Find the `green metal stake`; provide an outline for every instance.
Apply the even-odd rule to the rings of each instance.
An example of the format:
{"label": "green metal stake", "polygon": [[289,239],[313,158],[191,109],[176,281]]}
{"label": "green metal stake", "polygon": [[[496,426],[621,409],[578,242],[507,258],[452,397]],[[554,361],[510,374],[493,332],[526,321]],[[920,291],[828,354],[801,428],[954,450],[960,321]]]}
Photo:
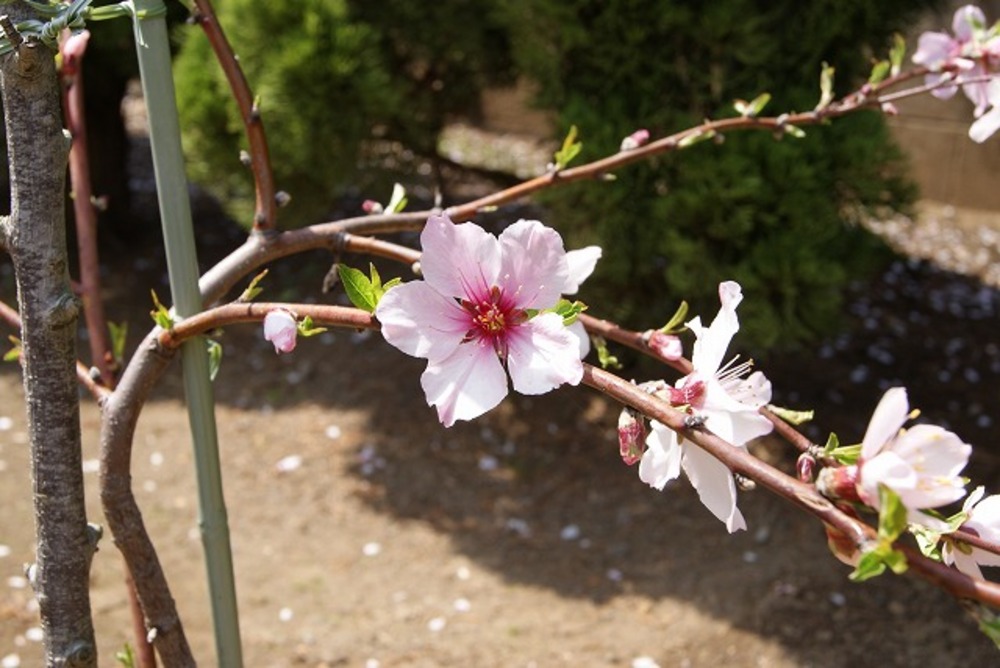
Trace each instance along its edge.
{"label": "green metal stake", "polygon": [[[134,28],[142,84],[148,115],[151,145],[171,290],[176,314],[180,318],[192,316],[203,309],[198,284],[199,276],[170,59],[168,35],[165,20],[166,8],[161,0],[134,0]],[[212,390],[205,341],[199,337],[184,344],[181,350],[185,392],[194,448],[200,512],[199,521],[205,555],[217,651],[218,665],[226,668],[242,666],[242,654],[227,516],[223,495]]]}

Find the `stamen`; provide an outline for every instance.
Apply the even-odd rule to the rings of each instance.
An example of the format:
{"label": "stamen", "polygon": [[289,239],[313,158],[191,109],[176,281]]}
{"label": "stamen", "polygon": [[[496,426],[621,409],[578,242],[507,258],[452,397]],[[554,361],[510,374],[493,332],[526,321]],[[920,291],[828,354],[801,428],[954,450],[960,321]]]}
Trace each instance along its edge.
{"label": "stamen", "polygon": [[750,359],[737,365],[738,355],[721,367],[716,376],[720,383],[724,383],[727,381],[741,378],[748,375],[753,366],[754,362]]}

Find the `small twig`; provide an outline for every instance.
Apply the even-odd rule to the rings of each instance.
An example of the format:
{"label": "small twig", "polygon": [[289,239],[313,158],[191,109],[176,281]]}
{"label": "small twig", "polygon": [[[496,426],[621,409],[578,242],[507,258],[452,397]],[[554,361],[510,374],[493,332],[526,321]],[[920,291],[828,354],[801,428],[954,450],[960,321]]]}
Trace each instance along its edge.
{"label": "small twig", "polygon": [[210,0],[195,0],[194,20],[202,27],[223,71],[239,109],[245,128],[249,147],[250,165],[254,177],[256,199],[253,226],[255,233],[275,229],[278,204],[266,133],[247,80],[217,18]]}
{"label": "small twig", "polygon": [[24,39],[8,15],[4,15],[0,16],[0,30],[2,30],[8,41],[13,49],[17,49],[20,45],[24,43]]}

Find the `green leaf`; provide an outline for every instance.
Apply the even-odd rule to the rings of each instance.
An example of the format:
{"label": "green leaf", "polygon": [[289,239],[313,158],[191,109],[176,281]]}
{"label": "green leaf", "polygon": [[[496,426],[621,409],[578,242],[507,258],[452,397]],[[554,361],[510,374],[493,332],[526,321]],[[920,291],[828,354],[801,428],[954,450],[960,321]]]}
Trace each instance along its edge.
{"label": "green leaf", "polygon": [[906,45],[905,38],[899,33],[895,33],[893,37],[893,45],[890,51],[889,57],[891,64],[890,74],[894,77],[898,75],[901,70],[906,51]]}
{"label": "green leaf", "polygon": [[612,368],[615,369],[620,369],[622,366],[616,357],[609,352],[606,341],[603,337],[592,335],[591,339],[598,355],[599,362],[604,369]]}
{"label": "green leaf", "polygon": [[313,319],[309,316],[305,316],[302,320],[297,322],[297,331],[300,336],[307,338],[327,331],[327,328],[314,326]]}
{"label": "green leaf", "polygon": [[744,117],[751,118],[756,118],[769,102],[771,98],[770,93],[763,93],[750,102],[742,100],[735,100],[734,107],[739,114]]}
{"label": "green leaf", "polygon": [[565,299],[560,299],[556,306],[550,310],[556,313],[563,317],[564,325],[568,326],[575,323],[580,313],[587,310],[587,305],[579,301],[575,301],[571,302]]}
{"label": "green leaf", "polygon": [[134,651],[131,645],[127,642],[123,645],[123,649],[118,651],[115,655],[115,660],[125,668],[135,668],[136,664],[136,659]]}
{"label": "green leaf", "polygon": [[860,559],[854,571],[849,575],[849,579],[855,582],[862,582],[882,574],[885,570],[886,566],[880,554],[873,550],[863,555]]}
{"label": "green leaf", "polygon": [[810,410],[804,411],[797,411],[769,404],[768,408],[779,417],[783,420],[793,425],[800,425],[810,421],[814,418],[814,411]]}
{"label": "green leaf", "polygon": [[980,631],[984,633],[999,649],[1000,647],[1000,614],[985,605],[978,603],[970,603],[965,606],[968,612],[976,619]]}
{"label": "green leaf", "polygon": [[163,329],[168,330],[173,327],[174,322],[167,308],[159,300],[155,290],[151,290],[151,294],[155,309],[150,312],[151,317],[158,326]]}
{"label": "green leaf", "polygon": [[128,329],[128,322],[124,321],[119,324],[109,321],[107,325],[111,341],[112,355],[116,363],[121,364],[123,361]]}
{"label": "green leaf", "polygon": [[239,302],[250,302],[262,292],[263,288],[258,287],[258,285],[267,274],[269,269],[265,269],[255,276],[250,283],[237,300]]}
{"label": "green leaf", "polygon": [[220,369],[223,355],[223,347],[219,342],[213,339],[206,339],[206,343],[209,359],[209,371],[210,381],[214,382]]}
{"label": "green leaf", "polygon": [[909,528],[911,534],[913,534],[919,549],[924,556],[938,561],[942,561],[941,552],[941,534],[925,527],[914,525]]}
{"label": "green leaf", "polygon": [[878,533],[881,540],[891,544],[907,529],[907,509],[898,494],[885,485],[879,483],[879,500],[880,504]]}
{"label": "green leaf", "polygon": [[800,128],[800,127],[792,125],[784,125],[784,132],[789,135],[795,138],[800,139],[805,137],[806,135],[805,131]]}
{"label": "green leaf", "polygon": [[875,63],[868,79],[868,83],[872,85],[876,85],[884,80],[888,75],[890,71],[890,61],[882,60]]}
{"label": "green leaf", "polygon": [[682,148],[686,148],[710,139],[716,136],[716,132],[713,130],[699,130],[687,135],[678,142],[678,147]]}
{"label": "green leaf", "polygon": [[814,111],[820,111],[828,107],[834,98],[833,83],[835,72],[835,68],[827,63],[823,61],[821,70],[820,81],[821,97]]}
{"label": "green leaf", "polygon": [[561,147],[554,155],[555,167],[557,171],[563,169],[582,151],[582,143],[576,141],[578,131],[576,126],[572,125]]}
{"label": "green leaf", "polygon": [[403,211],[408,202],[405,189],[401,184],[395,182],[389,202],[385,207],[385,212],[389,214],[398,213]]}
{"label": "green leaf", "polygon": [[687,316],[689,306],[686,301],[682,301],[678,308],[670,319],[659,331],[665,334],[677,334],[687,329],[683,324]]}
{"label": "green leaf", "polygon": [[9,335],[8,338],[13,347],[3,355],[3,361],[8,362],[16,361],[20,358],[22,347],[20,339],[13,335]]}
{"label": "green leaf", "polygon": [[341,264],[337,266],[340,279],[345,288],[346,293],[353,305],[372,314],[378,302],[378,298],[371,280],[361,271]]}

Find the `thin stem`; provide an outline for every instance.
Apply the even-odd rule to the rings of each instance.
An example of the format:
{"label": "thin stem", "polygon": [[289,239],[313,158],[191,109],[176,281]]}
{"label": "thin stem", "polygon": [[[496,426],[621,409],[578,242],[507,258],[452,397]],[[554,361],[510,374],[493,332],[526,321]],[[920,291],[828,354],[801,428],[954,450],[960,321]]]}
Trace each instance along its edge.
{"label": "thin stem", "polygon": [[256,198],[253,231],[260,232],[276,229],[277,201],[267,139],[259,111],[254,101],[249,85],[220,24],[210,0],[194,0],[195,8],[192,17],[203,29],[227,80],[243,121],[248,141],[251,168],[254,180]]}

